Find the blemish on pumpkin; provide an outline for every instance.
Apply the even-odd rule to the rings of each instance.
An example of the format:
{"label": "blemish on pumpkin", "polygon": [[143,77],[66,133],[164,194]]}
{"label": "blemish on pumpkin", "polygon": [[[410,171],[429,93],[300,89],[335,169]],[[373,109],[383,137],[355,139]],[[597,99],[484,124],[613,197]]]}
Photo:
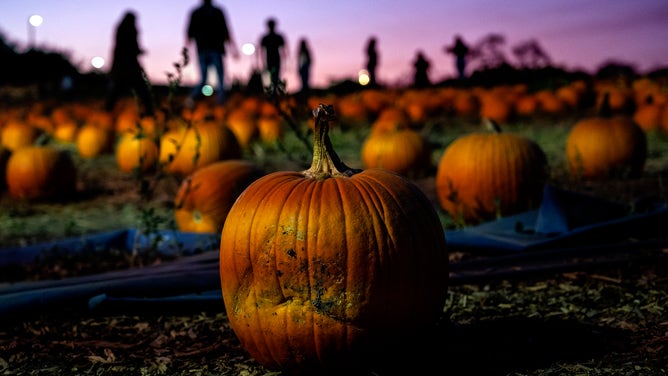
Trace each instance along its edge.
{"label": "blemish on pumpkin", "polygon": [[286,251],[287,255],[293,258],[296,258],[296,251],[294,249],[290,249]]}

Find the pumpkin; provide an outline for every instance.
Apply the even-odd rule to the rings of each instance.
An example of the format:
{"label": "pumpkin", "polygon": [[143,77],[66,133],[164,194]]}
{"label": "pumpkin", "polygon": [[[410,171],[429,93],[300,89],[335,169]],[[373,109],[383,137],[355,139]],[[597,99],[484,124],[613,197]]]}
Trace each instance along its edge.
{"label": "pumpkin", "polygon": [[130,131],[123,133],[117,143],[115,153],[117,165],[121,171],[126,173],[139,172],[141,173],[153,171],[156,167],[158,158],[158,146],[154,140],[140,132]]}
{"label": "pumpkin", "polygon": [[159,160],[165,171],[180,178],[184,178],[200,168],[215,162],[223,160],[240,158],[242,154],[241,148],[233,132],[219,121],[209,119],[193,123],[191,126],[178,128],[165,132],[160,140],[160,153]]}
{"label": "pumpkin", "polygon": [[547,157],[541,147],[533,141],[521,135],[501,132],[499,126],[494,126],[494,132],[478,132],[460,136],[447,146],[439,162],[435,179],[437,196],[442,207],[457,223],[474,224],[501,216],[512,215],[536,207],[540,204],[544,185],[548,175]]}
{"label": "pumpkin", "polygon": [[496,90],[483,92],[479,94],[480,107],[479,111],[482,118],[487,118],[495,121],[499,123],[507,122],[513,115],[514,105],[512,101],[506,98],[506,94],[502,88]]}
{"label": "pumpkin", "polygon": [[569,171],[573,177],[587,179],[601,179],[613,177],[622,177],[637,178],[642,174],[647,152],[647,143],[645,135],[641,128],[630,119],[624,116],[618,116],[610,119],[596,118],[583,119],[577,122],[571,130],[566,142],[566,149]]}
{"label": "pumpkin", "polygon": [[14,120],[10,120],[1,128],[0,141],[1,145],[11,151],[16,150],[23,147],[32,145],[43,132],[43,131],[22,121]]}
{"label": "pumpkin", "polygon": [[179,230],[186,232],[207,233],[220,233],[230,208],[236,199],[249,184],[263,175],[263,171],[250,162],[241,160],[227,160],[213,163],[199,169],[182,181],[179,188],[174,201],[175,207],[175,220]]}
{"label": "pumpkin", "polygon": [[88,123],[83,125],[77,133],[75,142],[79,155],[84,158],[92,158],[107,152],[110,151],[114,135],[112,130],[96,123]]}
{"label": "pumpkin", "polygon": [[266,144],[272,144],[276,142],[283,137],[283,125],[282,118],[278,115],[263,115],[258,118],[257,123],[257,127],[259,132],[259,136],[262,141]]}
{"label": "pumpkin", "polygon": [[[315,372],[340,368],[354,368],[367,351],[380,350],[394,338],[402,339],[415,332],[429,331],[441,314],[447,292],[448,264],[444,232],[434,206],[418,187],[398,174],[383,169],[353,170],[341,162],[333,149],[327,133],[333,114],[332,106],[319,105],[314,111],[316,127],[312,167],[302,172],[281,171],[268,174],[252,183],[239,197],[229,212],[221,234],[220,257],[220,274],[223,298],[230,324],[245,350],[265,367],[293,372]],[[411,346],[408,342],[397,341],[396,346]]]}
{"label": "pumpkin", "polygon": [[13,151],[7,162],[6,171],[6,182],[9,194],[15,198],[32,200],[55,199],[65,198],[74,193],[76,189],[76,178],[77,172],[73,160],[68,152],[49,145],[29,146]]}
{"label": "pumpkin", "polygon": [[[253,110],[242,108],[237,108],[229,113],[226,119],[227,127],[233,131],[241,147],[245,148],[249,146],[251,142],[258,138],[259,134],[256,117],[256,112]],[[250,101],[243,102],[246,104],[255,103]]]}
{"label": "pumpkin", "polygon": [[380,111],[378,116],[371,125],[372,131],[373,133],[382,132],[390,132],[404,128],[409,128],[410,124],[409,118],[403,109],[392,107],[386,107]]}
{"label": "pumpkin", "polygon": [[633,115],[633,121],[646,132],[652,132],[657,130],[660,128],[662,111],[664,111],[665,105],[661,103],[657,103],[652,95],[648,95],[645,101],[640,103],[637,107]]}
{"label": "pumpkin", "polygon": [[647,140],[645,132],[627,115],[612,115],[607,101],[604,97],[600,115],[579,120],[572,127],[566,140],[566,156],[570,173],[573,177],[588,180],[618,177],[639,178],[642,174],[647,154]]}
{"label": "pumpkin", "polygon": [[431,165],[431,148],[426,138],[420,133],[407,127],[393,131],[377,132],[369,134],[363,144],[361,151],[361,158],[365,168],[384,168],[393,171],[410,178],[422,177],[426,175]]}

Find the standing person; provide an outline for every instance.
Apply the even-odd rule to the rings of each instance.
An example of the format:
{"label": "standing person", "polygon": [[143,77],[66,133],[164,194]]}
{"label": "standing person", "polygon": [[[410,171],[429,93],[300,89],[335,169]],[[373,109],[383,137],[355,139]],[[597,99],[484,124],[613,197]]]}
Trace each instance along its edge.
{"label": "standing person", "polygon": [[373,87],[377,85],[376,76],[376,72],[378,61],[378,55],[376,47],[377,41],[376,37],[370,37],[367,43],[366,51],[367,57],[367,62],[366,66],[369,77],[369,86]]}
{"label": "standing person", "polygon": [[224,80],[225,76],[224,57],[226,54],[226,45],[231,49],[234,58],[238,58],[238,51],[232,37],[223,9],[212,4],[212,0],[203,0],[202,5],[194,9],[190,14],[187,29],[186,45],[190,44],[194,39],[197,49],[197,53],[200,70],[200,83],[194,87],[190,97],[190,102],[195,99],[200,97],[202,88],[205,86],[209,67],[213,66],[216,70],[218,87],[217,97],[218,103],[223,103],[225,99],[225,93]]}
{"label": "standing person", "polygon": [[417,88],[424,88],[430,86],[430,82],[428,74],[431,65],[424,55],[422,51],[418,51],[416,58],[413,64],[415,73],[414,80],[414,86]]}
{"label": "standing person", "polygon": [[282,34],[276,32],[276,26],[277,22],[274,18],[270,18],[265,22],[268,30],[267,33],[263,35],[260,42],[262,57],[265,64],[265,69],[270,73],[271,87],[271,93],[276,92],[280,85],[280,77],[281,63],[282,59],[285,59],[287,54],[285,46],[285,39]]}
{"label": "standing person", "polygon": [[298,71],[301,82],[301,86],[300,95],[304,100],[308,96],[310,88],[310,72],[312,60],[310,49],[307,40],[304,38],[302,38],[299,44],[298,57]]}
{"label": "standing person", "polygon": [[105,106],[108,112],[113,110],[120,96],[129,90],[134,92],[139,98],[144,107],[145,115],[154,115],[154,108],[149,87],[149,83],[139,62],[138,57],[145,52],[139,47],[138,38],[138,31],[136,25],[136,14],[132,11],[127,11],[118,25],[115,32],[115,39],[113,51],[113,60],[109,75],[111,80]]}
{"label": "standing person", "polygon": [[460,35],[456,35],[454,43],[452,46],[446,46],[446,52],[455,55],[455,63],[458,74],[458,78],[461,80],[466,79],[465,70],[467,62],[467,56],[469,53],[469,48]]}

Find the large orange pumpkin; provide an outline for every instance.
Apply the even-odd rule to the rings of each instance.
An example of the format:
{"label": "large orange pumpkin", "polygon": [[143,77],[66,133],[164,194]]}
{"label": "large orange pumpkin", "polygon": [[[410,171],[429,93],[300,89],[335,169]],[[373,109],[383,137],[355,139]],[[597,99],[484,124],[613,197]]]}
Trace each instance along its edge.
{"label": "large orange pumpkin", "polygon": [[617,115],[611,116],[611,112],[607,105],[607,97],[604,97],[600,115],[582,119],[575,123],[566,139],[566,151],[569,170],[573,177],[585,179],[603,179],[613,177],[621,177],[636,178],[642,175],[647,155],[647,140],[645,132],[628,115]]}
{"label": "large orange pumpkin", "polygon": [[481,132],[460,136],[447,146],[439,162],[436,177],[436,187],[438,198],[442,207],[457,223],[474,224],[479,222],[513,214],[536,207],[540,204],[544,185],[548,175],[548,164],[546,155],[540,146],[531,140],[521,135],[498,132]]}
{"label": "large orange pumpkin", "polygon": [[21,199],[35,200],[64,198],[74,193],[76,189],[76,167],[69,153],[65,150],[61,150],[49,145],[41,145],[37,146],[29,146],[13,151],[7,162],[6,171],[6,181],[9,194],[13,197]]}
{"label": "large orange pumpkin", "polygon": [[235,200],[248,185],[263,175],[263,171],[251,162],[242,160],[227,160],[213,163],[199,169],[182,181],[175,199],[175,220],[179,230],[186,232],[209,233],[220,233],[228,213]]}
{"label": "large orange pumpkin", "polygon": [[447,291],[448,269],[444,231],[432,204],[417,186],[395,173],[379,169],[353,170],[344,165],[333,150],[327,132],[333,111],[331,106],[320,105],[315,111],[316,125],[313,162],[310,169],[302,172],[273,172],[252,183],[239,197],[229,212],[222,231],[220,251],[220,269],[222,293],[231,326],[245,349],[265,367],[293,372],[303,372],[352,367],[369,351],[379,350],[390,343],[405,347],[412,346],[409,341],[396,343],[393,338],[403,339],[408,335],[429,330],[441,315]]}

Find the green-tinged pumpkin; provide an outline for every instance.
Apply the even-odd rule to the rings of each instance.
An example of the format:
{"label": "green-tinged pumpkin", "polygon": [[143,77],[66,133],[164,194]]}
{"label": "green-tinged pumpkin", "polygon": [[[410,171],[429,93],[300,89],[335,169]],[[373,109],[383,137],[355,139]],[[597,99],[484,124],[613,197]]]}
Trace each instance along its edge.
{"label": "green-tinged pumpkin", "polygon": [[615,177],[628,178],[637,178],[642,175],[647,155],[647,140],[645,132],[627,115],[612,115],[606,104],[608,98],[604,98],[601,110],[598,116],[582,119],[575,123],[566,139],[566,153],[569,170],[574,178],[589,180]]}
{"label": "green-tinged pumpkin", "polygon": [[544,185],[548,176],[548,164],[546,155],[539,145],[524,136],[509,133],[491,132],[480,132],[461,136],[447,146],[439,162],[436,177],[436,187],[438,198],[442,207],[456,222],[473,224],[538,207],[541,201]]}
{"label": "green-tinged pumpkin", "polygon": [[222,231],[220,251],[220,269],[222,292],[229,321],[242,346],[263,366],[292,373],[304,373],[353,368],[371,351],[380,351],[387,345],[409,348],[414,345],[409,341],[400,341],[411,334],[428,332],[440,317],[447,293],[448,263],[444,232],[434,206],[418,187],[398,174],[382,169],[353,170],[344,165],[333,150],[327,132],[333,111],[332,107],[321,105],[314,111],[316,126],[313,161],[310,169],[302,172],[273,172],[255,181],[239,197],[229,212]]}
{"label": "green-tinged pumpkin", "polygon": [[39,145],[37,146],[27,146],[12,152],[8,160],[5,173],[8,192],[12,197],[21,199],[36,200],[63,199],[75,194],[77,170],[72,158],[68,151],[59,149],[49,145]]}
{"label": "green-tinged pumpkin", "polygon": [[251,162],[242,160],[228,160],[213,163],[199,169],[182,181],[175,198],[175,220],[179,230],[186,232],[207,233],[220,233],[228,213],[235,200],[249,184],[264,175],[263,171]]}

